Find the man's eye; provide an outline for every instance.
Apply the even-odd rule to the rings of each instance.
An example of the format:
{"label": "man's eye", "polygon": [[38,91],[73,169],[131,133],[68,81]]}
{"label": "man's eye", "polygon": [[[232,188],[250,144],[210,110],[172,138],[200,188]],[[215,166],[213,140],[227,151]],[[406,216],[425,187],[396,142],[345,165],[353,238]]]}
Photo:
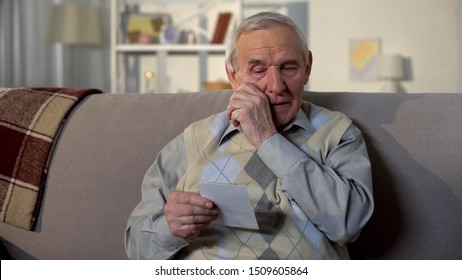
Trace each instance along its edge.
{"label": "man's eye", "polygon": [[261,67],[256,67],[251,71],[258,74],[259,73],[263,73],[265,70],[265,68]]}
{"label": "man's eye", "polygon": [[284,75],[290,76],[294,75],[298,72],[298,68],[295,66],[284,66],[281,71]]}
{"label": "man's eye", "polygon": [[292,71],[296,70],[296,67],[294,66],[285,66],[281,69],[284,71]]}

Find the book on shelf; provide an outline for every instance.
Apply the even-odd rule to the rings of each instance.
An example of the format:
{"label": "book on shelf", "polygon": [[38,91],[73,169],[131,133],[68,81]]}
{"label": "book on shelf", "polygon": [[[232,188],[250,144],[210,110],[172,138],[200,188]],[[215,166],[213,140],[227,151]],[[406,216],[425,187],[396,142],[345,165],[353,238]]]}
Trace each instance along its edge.
{"label": "book on shelf", "polygon": [[212,39],[210,43],[215,44],[223,44],[231,21],[232,13],[230,12],[222,12],[218,14],[218,17],[216,23],[215,28]]}

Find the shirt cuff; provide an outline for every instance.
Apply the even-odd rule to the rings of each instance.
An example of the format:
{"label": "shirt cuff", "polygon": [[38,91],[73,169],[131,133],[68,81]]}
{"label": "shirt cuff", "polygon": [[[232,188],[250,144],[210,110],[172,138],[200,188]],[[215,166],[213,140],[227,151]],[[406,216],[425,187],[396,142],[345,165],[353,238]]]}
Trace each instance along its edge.
{"label": "shirt cuff", "polygon": [[159,246],[170,252],[175,252],[189,244],[188,241],[180,237],[174,236],[170,231],[168,224],[164,215],[163,215],[153,222],[153,226],[148,226],[147,231],[152,231],[153,228],[155,233],[154,242]]}
{"label": "shirt cuff", "polygon": [[293,165],[300,160],[305,158],[308,156],[280,134],[276,134],[270,138],[266,140],[257,152],[257,154],[259,157],[272,172],[279,178],[284,177]]}

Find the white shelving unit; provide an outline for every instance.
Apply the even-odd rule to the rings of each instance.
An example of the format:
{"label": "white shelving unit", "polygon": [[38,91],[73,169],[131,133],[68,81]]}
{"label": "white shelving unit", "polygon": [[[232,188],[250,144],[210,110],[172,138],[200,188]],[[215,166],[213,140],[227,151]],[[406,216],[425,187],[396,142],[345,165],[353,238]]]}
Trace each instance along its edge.
{"label": "white shelving unit", "polygon": [[[292,18],[305,34],[307,34],[308,24],[309,5],[308,0],[113,0],[111,6],[111,92],[117,93],[138,92],[143,92],[143,77],[144,71],[141,66],[145,65],[147,60],[154,73],[155,92],[179,92],[178,86],[170,88],[170,82],[181,80],[183,84],[188,84],[188,91],[198,91],[203,90],[203,82],[213,80],[216,70],[216,64],[210,65],[211,60],[217,62],[216,58],[220,59],[220,69],[224,72],[224,59],[225,45],[209,44],[216,24],[217,13],[220,6],[233,13],[232,26],[238,23],[241,19],[257,12],[266,11],[276,11],[287,15]],[[203,31],[196,34],[197,44],[131,44],[123,42],[123,35],[121,26],[121,13],[125,4],[135,4],[151,6],[155,6],[162,12],[169,11],[168,7],[183,7],[180,11],[172,15],[174,20],[182,21],[184,27],[198,29]],[[197,62],[191,63],[185,56],[197,58]],[[155,58],[155,63],[151,63],[151,58]],[[153,12],[149,8],[147,12]],[[192,73],[196,77],[190,77]],[[144,12],[141,8],[140,12]]]}
{"label": "white shelving unit", "polygon": [[[233,16],[231,24],[235,24],[242,19],[242,0],[164,0],[151,1],[141,0],[117,0],[112,2],[111,9],[111,93],[140,92],[142,89],[140,80],[132,76],[132,84],[136,84],[131,89],[127,84],[127,68],[133,67],[136,76],[140,77],[144,74],[139,72],[139,61],[145,55],[155,56],[156,61],[155,80],[155,92],[168,92],[168,82],[170,78],[167,75],[169,64],[169,60],[172,56],[185,54],[197,56],[199,60],[199,69],[190,72],[197,73],[200,84],[208,79],[207,75],[208,59],[210,55],[221,55],[224,59],[225,45],[221,44],[209,44],[211,36],[215,28],[215,23],[209,20],[217,17],[216,10],[219,10],[219,5],[232,6],[232,10]],[[164,12],[168,7],[177,5],[188,5],[195,4],[196,11],[186,11],[181,14],[187,14],[183,24],[188,24],[188,19],[197,26],[191,26],[196,30],[202,30],[202,33],[196,35],[198,42],[194,44],[132,44],[123,42],[123,33],[121,21],[121,17],[123,9],[127,3],[132,4],[157,6]],[[215,11],[214,15],[208,14],[211,10]]]}

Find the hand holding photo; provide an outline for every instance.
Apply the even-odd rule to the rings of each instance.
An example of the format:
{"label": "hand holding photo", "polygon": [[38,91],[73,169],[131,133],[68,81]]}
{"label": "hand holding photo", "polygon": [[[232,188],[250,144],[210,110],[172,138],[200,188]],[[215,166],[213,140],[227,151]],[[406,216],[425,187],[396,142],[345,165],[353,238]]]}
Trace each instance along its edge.
{"label": "hand holding photo", "polygon": [[250,199],[249,195],[245,186],[243,186],[228,184],[210,183],[208,184],[202,184],[198,186],[201,196],[205,197],[213,201],[220,211],[219,218],[214,223],[228,226],[255,229],[259,229]]}

